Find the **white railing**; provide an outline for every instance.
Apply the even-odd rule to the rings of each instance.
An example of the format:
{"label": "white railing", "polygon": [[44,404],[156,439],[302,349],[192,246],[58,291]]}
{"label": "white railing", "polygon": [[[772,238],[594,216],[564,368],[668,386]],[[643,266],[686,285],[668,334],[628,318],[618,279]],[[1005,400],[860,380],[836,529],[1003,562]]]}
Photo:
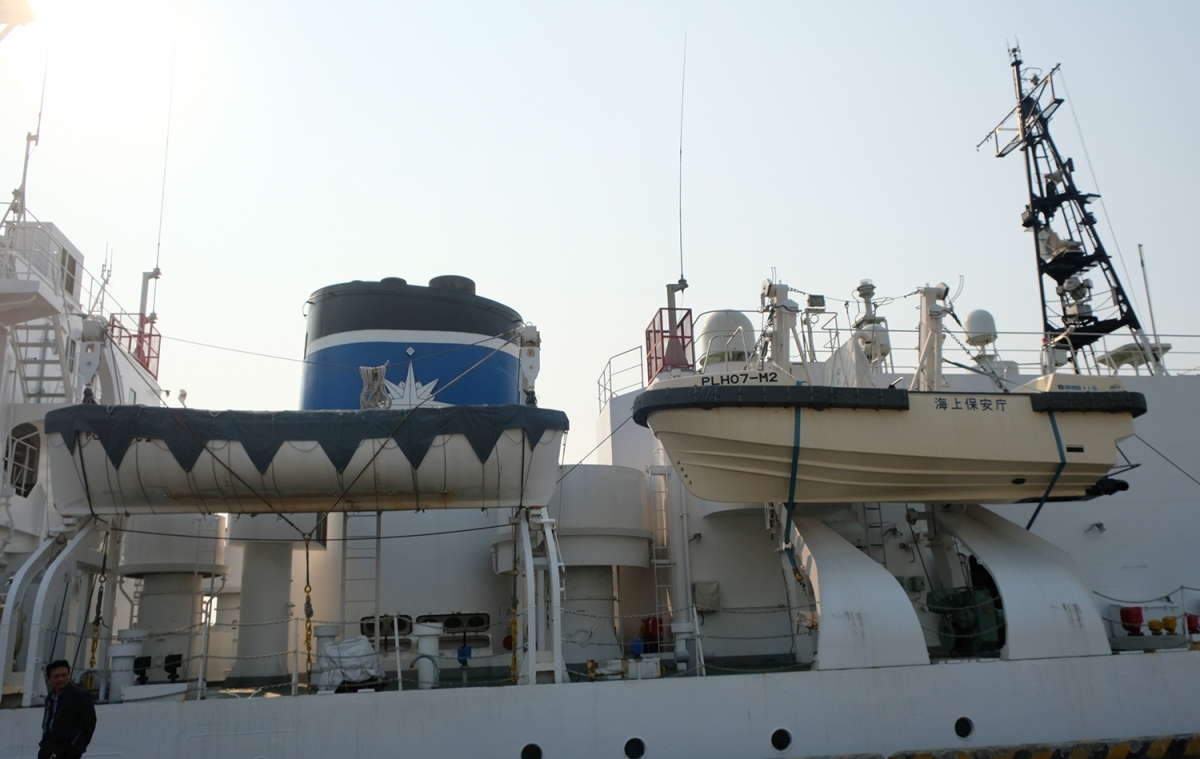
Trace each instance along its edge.
{"label": "white railing", "polygon": [[111,314],[121,314],[121,322],[129,331],[138,332],[137,315],[124,308],[108,293],[105,280],[95,277],[84,267],[82,257],[73,255],[73,246],[52,226],[36,222],[10,222],[0,227],[0,278],[31,280],[38,279],[50,287],[56,295],[63,297],[65,309],[75,310],[92,317],[108,319]]}

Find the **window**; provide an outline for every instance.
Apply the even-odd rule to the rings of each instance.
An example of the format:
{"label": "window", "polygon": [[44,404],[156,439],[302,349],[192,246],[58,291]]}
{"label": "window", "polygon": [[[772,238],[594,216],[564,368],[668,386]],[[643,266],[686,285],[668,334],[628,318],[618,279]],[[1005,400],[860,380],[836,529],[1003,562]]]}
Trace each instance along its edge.
{"label": "window", "polygon": [[9,474],[8,479],[20,497],[27,497],[36,485],[41,438],[36,426],[24,422],[13,429],[6,451],[5,466]]}

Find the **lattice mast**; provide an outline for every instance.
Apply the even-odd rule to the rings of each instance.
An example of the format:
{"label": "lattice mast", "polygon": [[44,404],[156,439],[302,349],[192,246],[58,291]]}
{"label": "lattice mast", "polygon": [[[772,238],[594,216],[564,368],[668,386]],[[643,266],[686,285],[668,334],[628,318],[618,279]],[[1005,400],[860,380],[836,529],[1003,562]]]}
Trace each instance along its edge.
{"label": "lattice mast", "polygon": [[[983,142],[994,140],[997,157],[1004,157],[1018,148],[1024,153],[1029,200],[1022,216],[1023,225],[1033,233],[1043,313],[1044,360],[1048,369],[1068,361],[1079,373],[1095,370],[1098,364],[1146,366],[1153,375],[1166,373],[1160,355],[1166,350],[1147,339],[1096,229],[1097,219],[1088,207],[1099,195],[1080,192],[1073,177],[1074,165],[1072,158],[1063,159],[1047,128],[1051,117],[1064,101],[1056,94],[1054,81],[1059,65],[1044,77],[1023,70],[1019,47],[1010,49],[1017,105]],[[1134,343],[1096,357],[1094,344],[1107,335],[1128,328]],[[1098,274],[1111,295],[1108,303],[1095,299],[1093,278]],[[1016,131],[1016,135],[1003,144],[1000,133]]]}

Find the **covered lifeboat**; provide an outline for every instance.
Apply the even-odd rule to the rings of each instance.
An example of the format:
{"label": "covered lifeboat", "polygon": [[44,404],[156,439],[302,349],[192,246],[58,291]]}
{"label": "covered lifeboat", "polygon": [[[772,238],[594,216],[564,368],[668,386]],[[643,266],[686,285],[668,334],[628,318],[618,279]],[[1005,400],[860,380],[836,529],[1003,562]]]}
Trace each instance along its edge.
{"label": "covered lifeboat", "polygon": [[59,511],[77,515],[214,512],[235,514],[521,507],[548,503],[554,491],[562,436],[569,426],[564,412],[536,407],[532,388],[537,366],[537,332],[509,307],[478,295],[471,279],[452,275],[435,277],[426,288],[399,278],[341,283],[320,289],[310,297],[300,411],[214,411],[160,407],[81,405],[50,412],[45,419]]}

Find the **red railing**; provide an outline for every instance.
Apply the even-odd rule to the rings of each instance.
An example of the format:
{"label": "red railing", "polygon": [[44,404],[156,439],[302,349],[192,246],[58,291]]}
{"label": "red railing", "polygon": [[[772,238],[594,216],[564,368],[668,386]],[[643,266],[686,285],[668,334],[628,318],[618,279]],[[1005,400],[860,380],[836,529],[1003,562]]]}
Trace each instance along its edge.
{"label": "red railing", "polygon": [[[114,342],[122,347],[129,353],[157,380],[161,343],[161,337],[150,318],[142,314],[116,313],[110,317],[110,333]],[[123,317],[128,317],[130,321],[136,320],[139,329],[135,333],[123,323]]]}
{"label": "red railing", "polygon": [[648,381],[652,381],[660,372],[675,369],[695,369],[692,313],[690,309],[677,309],[663,308],[657,312],[646,330],[646,350]]}

